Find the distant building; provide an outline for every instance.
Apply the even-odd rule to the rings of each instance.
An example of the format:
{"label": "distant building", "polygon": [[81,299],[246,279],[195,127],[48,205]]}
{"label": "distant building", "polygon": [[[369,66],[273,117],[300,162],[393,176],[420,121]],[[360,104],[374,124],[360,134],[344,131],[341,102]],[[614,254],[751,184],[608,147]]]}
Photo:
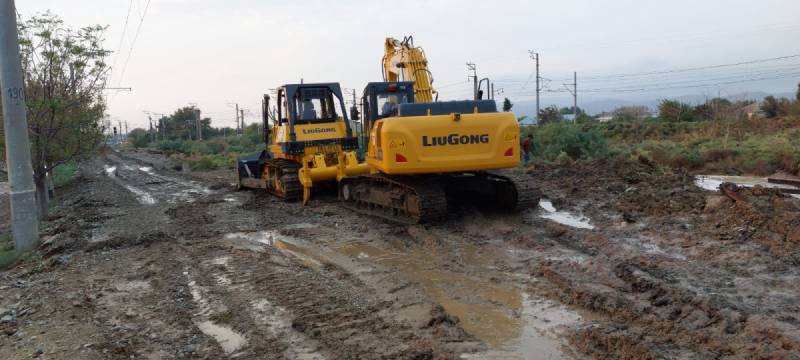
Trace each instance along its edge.
{"label": "distant building", "polygon": [[606,115],[601,115],[596,118],[598,122],[610,122],[612,119],[613,121],[613,116],[609,114],[604,114]]}
{"label": "distant building", "polygon": [[740,113],[745,115],[747,119],[751,119],[761,117],[763,117],[763,113],[760,109],[760,105],[759,101],[754,103],[750,104],[740,108],[739,111]]}

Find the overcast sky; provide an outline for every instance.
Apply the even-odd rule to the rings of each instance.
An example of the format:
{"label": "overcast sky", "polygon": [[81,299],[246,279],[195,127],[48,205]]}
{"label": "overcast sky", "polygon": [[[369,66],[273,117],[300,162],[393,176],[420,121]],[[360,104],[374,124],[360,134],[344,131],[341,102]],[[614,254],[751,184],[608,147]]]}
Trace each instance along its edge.
{"label": "overcast sky", "polygon": [[[147,123],[143,110],[166,113],[195,102],[216,126],[234,125],[234,109],[227,104],[236,102],[251,111],[247,122],[258,121],[262,94],[282,83],[339,81],[343,87],[361,90],[368,81],[380,81],[383,38],[413,35],[417,45],[424,47],[442,99],[468,98],[471,94],[465,62],[476,62],[480,77],[492,77],[513,101],[533,100],[533,83],[528,81],[534,66],[527,52],[530,48],[541,53],[541,74],[547,79],[546,88],[557,91],[576,70],[580,89],[623,89],[654,87],[654,83],[675,84],[677,88],[663,91],[590,93],[578,98],[661,96],[666,93],[728,93],[745,90],[777,92],[791,92],[800,78],[800,58],[697,72],[682,72],[643,78],[591,79],[598,76],[679,69],[740,62],[800,54],[800,0],[683,0],[661,1],[621,0],[609,1],[572,0],[506,1],[434,0],[379,1],[341,0],[272,1],[264,0],[16,0],[19,12],[24,16],[50,9],[74,27],[96,24],[109,25],[105,47],[116,52],[108,61],[116,64],[108,85],[132,87],[133,92],[108,92],[110,116],[140,126]],[[544,93],[543,102],[562,97],[565,93]],[[737,80],[769,78],[769,80],[741,83]],[[128,25],[123,26],[130,6]],[[703,84],[681,89],[680,85]],[[136,43],[132,43],[141,22]]]}

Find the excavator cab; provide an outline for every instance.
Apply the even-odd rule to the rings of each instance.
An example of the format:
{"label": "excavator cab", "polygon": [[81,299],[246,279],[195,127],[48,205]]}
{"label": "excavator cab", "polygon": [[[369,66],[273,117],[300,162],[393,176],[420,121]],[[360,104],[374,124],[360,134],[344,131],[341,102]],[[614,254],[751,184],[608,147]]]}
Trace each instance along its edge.
{"label": "excavator cab", "polygon": [[409,81],[405,82],[372,82],[368,83],[364,90],[362,98],[362,113],[363,117],[362,124],[362,144],[368,144],[368,140],[370,132],[376,121],[389,117],[396,116],[400,104],[415,103],[413,82]]}

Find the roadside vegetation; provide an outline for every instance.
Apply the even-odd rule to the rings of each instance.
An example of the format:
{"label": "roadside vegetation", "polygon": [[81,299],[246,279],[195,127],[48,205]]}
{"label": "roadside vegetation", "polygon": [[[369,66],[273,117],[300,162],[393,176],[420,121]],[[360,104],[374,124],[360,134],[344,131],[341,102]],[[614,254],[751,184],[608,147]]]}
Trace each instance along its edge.
{"label": "roadside vegetation", "polygon": [[662,101],[656,114],[650,114],[646,108],[628,107],[618,109],[610,113],[612,120],[604,122],[578,117],[578,122],[567,122],[560,116],[564,111],[554,108],[544,108],[541,115],[545,120],[543,125],[523,127],[523,134],[532,133],[534,137],[534,163],[547,163],[606,158],[645,159],[664,166],[682,168],[694,172],[710,172],[714,173],[768,175],[780,170],[795,174],[800,170],[800,89],[796,99],[776,99],[770,96],[759,104],[752,102],[733,102],[717,98],[695,106],[672,100]]}
{"label": "roadside vegetation", "polygon": [[191,169],[200,171],[224,168],[234,168],[237,156],[258,152],[264,149],[263,134],[259,124],[251,124],[245,127],[241,134],[237,134],[236,128],[217,128],[211,127],[211,118],[201,118],[201,125],[203,140],[192,139],[196,135],[195,120],[195,108],[187,107],[176,110],[173,114],[162,117],[156,121],[157,126],[151,131],[143,129],[135,129],[130,132],[128,146],[141,149],[149,148],[165,152],[178,161],[188,164]]}

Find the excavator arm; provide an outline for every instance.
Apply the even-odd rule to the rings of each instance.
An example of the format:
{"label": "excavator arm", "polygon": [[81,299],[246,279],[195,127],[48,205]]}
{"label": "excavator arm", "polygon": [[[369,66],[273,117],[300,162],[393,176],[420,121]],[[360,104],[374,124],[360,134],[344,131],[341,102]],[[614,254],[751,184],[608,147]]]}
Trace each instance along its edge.
{"label": "excavator arm", "polygon": [[388,82],[407,81],[414,81],[415,102],[430,102],[434,101],[436,91],[432,88],[433,77],[428,68],[428,63],[424,51],[421,47],[414,46],[413,41],[413,37],[407,36],[402,41],[392,38],[387,38],[385,44],[385,54],[383,60],[383,71],[384,81]]}

